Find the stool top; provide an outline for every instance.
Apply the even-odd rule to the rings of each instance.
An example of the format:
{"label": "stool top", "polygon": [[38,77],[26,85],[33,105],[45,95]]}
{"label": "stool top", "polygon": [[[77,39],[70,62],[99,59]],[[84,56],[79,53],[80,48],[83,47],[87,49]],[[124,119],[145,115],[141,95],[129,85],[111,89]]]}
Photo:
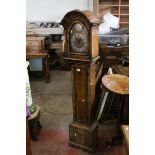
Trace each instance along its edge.
{"label": "stool top", "polygon": [[125,94],[129,94],[129,80],[127,76],[116,74],[107,74],[109,75],[104,75],[102,78],[102,84],[109,90],[115,93],[125,95]]}
{"label": "stool top", "polygon": [[35,119],[38,115],[40,111],[40,107],[37,105],[36,104],[37,108],[37,110],[33,113],[29,115],[31,116],[27,119],[30,120]]}

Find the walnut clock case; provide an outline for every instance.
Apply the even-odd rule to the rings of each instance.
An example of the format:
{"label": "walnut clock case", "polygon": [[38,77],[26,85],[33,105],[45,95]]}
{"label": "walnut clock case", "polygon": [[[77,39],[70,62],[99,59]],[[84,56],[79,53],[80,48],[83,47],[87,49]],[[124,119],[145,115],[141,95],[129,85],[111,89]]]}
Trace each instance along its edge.
{"label": "walnut clock case", "polygon": [[99,37],[98,32],[100,21],[96,16],[91,13],[93,12],[87,11],[74,10],[67,13],[64,17],[61,22],[64,28],[64,35],[65,39],[64,48],[64,59],[71,64],[72,84],[73,92],[72,96],[73,108],[73,122],[69,126],[69,145],[83,149],[89,151],[93,151],[98,143],[98,123],[95,119],[94,109],[95,105],[96,96],[95,91],[96,93],[96,83],[97,83],[96,79],[97,75],[96,70],[96,65],[99,59]]}

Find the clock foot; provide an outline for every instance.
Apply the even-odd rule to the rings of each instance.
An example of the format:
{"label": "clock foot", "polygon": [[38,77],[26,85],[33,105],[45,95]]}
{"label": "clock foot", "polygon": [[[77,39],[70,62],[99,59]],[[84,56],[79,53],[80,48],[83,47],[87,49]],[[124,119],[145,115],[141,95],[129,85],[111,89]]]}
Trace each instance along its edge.
{"label": "clock foot", "polygon": [[69,127],[69,143],[68,141],[69,146],[70,146],[82,149],[89,152],[93,152],[95,149],[98,143],[98,122],[93,122],[91,126],[85,126],[82,124],[78,124],[80,123],[73,122]]}

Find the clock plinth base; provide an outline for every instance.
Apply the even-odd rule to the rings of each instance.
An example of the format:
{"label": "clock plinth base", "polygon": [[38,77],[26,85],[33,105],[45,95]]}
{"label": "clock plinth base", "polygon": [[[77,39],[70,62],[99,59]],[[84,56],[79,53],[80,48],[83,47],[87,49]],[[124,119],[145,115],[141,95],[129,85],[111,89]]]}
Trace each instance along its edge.
{"label": "clock plinth base", "polygon": [[85,126],[75,122],[74,122],[70,124],[69,129],[69,140],[68,144],[73,147],[76,147],[82,149],[86,151],[93,152],[94,150],[98,144],[98,122],[93,122],[91,126]]}

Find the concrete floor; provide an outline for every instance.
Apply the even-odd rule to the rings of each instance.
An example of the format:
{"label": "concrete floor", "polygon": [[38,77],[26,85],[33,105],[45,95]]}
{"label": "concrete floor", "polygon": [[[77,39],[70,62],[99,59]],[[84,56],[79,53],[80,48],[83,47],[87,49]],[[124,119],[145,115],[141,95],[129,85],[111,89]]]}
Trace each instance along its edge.
{"label": "concrete floor", "polygon": [[30,82],[31,86],[33,102],[39,105],[41,109],[41,116],[40,120],[42,125],[42,130],[68,130],[68,125],[71,123],[72,119],[72,115],[73,111],[72,106],[72,97],[71,78],[71,73],[70,71],[66,71],[52,70],[51,73],[51,82],[46,84],[44,80],[40,81],[35,80]]}

